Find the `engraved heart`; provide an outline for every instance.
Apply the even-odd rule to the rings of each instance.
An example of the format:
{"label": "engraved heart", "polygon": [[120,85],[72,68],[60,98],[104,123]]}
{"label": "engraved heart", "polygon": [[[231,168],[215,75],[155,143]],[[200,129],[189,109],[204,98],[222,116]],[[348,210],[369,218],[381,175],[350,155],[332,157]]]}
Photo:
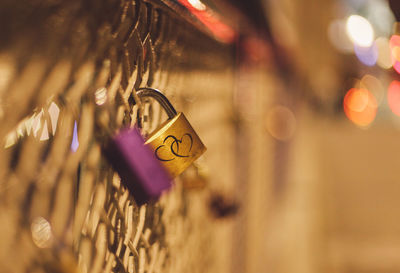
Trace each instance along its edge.
{"label": "engraved heart", "polygon": [[171,151],[175,156],[180,157],[188,157],[190,156],[190,152],[192,148],[193,142],[193,138],[188,132],[181,137],[181,139],[177,139],[176,137],[171,135],[167,136],[164,140],[164,144],[170,138],[174,140],[171,144]]}
{"label": "engraved heart", "polygon": [[189,157],[193,144],[193,139],[190,134],[186,133],[179,139],[173,135],[169,135],[164,139],[163,144],[157,147],[155,151],[155,155],[158,160],[163,161],[171,161],[178,157]]}
{"label": "engraved heart", "polygon": [[166,145],[159,145],[155,150],[155,156],[158,160],[168,162],[166,161],[171,161],[175,159],[175,157],[173,154],[171,155],[170,149],[171,148]]}

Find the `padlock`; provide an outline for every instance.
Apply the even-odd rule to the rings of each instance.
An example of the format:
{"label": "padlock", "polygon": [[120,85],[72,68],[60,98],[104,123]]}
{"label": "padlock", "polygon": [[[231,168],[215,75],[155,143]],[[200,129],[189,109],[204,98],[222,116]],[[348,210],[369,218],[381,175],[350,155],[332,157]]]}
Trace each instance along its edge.
{"label": "padlock", "polygon": [[169,118],[163,123],[153,132],[149,135],[145,143],[152,148],[154,155],[163,165],[171,175],[173,178],[180,174],[187,168],[199,157],[206,151],[206,148],[186,118],[182,112],[177,113],[177,112],[165,96],[158,90],[150,88],[140,88],[137,93],[138,97],[141,99],[148,97],[154,98],[165,110]]}
{"label": "padlock", "polygon": [[137,127],[131,128],[126,128],[118,131],[113,128],[110,120],[115,120],[115,115],[114,108],[107,101],[105,92],[100,103],[95,102],[100,106],[96,108],[96,125],[99,130],[96,130],[96,135],[100,140],[102,144],[102,149],[111,166],[116,170],[120,177],[122,183],[134,197],[136,202],[140,205],[159,198],[163,192],[171,187],[172,178],[159,161],[155,157],[152,150],[145,144],[145,141]]}
{"label": "padlock", "polygon": [[123,183],[134,197],[136,202],[140,205],[159,198],[163,192],[171,187],[171,177],[160,163],[155,157],[151,149],[144,144],[144,140],[139,131],[136,127],[129,129],[124,129],[111,138],[103,149],[107,158],[112,166],[118,173]]}

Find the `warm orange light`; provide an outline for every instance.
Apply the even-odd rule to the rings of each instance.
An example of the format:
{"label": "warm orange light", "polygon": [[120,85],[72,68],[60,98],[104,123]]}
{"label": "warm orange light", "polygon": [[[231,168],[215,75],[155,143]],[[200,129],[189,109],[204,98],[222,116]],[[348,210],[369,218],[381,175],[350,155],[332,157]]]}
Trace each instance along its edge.
{"label": "warm orange light", "polygon": [[[210,9],[207,8],[202,2],[193,0],[189,1],[190,0],[178,0],[181,4],[185,6],[188,10],[190,12],[219,40],[226,43],[230,43],[234,42],[236,36],[236,32],[233,28],[221,21],[218,15]],[[199,9],[199,3],[203,4]]]}
{"label": "warm orange light", "polygon": [[400,82],[398,81],[391,81],[393,82],[389,85],[387,99],[388,97],[388,103],[390,108],[393,113],[399,116],[400,116]]}
{"label": "warm orange light", "polygon": [[396,62],[400,61],[400,47],[398,46],[394,46],[391,51],[392,55],[394,61]]}
{"label": "warm orange light", "polygon": [[347,93],[344,98],[343,107],[344,107],[344,111],[349,120],[350,120],[357,125],[363,127],[367,126],[372,123],[375,118],[377,110],[377,104],[376,100],[374,96],[371,92],[366,89],[362,88],[351,88]]}
{"label": "warm orange light", "polygon": [[390,45],[391,56],[393,68],[397,71],[396,72],[400,73],[400,36],[398,35],[392,35],[392,36],[389,43]]}

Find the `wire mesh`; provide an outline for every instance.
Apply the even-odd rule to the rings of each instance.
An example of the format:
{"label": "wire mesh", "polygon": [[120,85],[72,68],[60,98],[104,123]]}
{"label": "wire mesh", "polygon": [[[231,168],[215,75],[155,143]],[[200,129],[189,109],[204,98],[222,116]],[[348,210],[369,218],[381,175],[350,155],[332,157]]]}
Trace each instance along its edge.
{"label": "wire mesh", "polygon": [[[203,252],[202,248],[192,249],[201,242],[206,245],[207,232],[197,233],[195,239],[182,236],[189,233],[196,221],[187,215],[188,200],[183,193],[182,184],[177,181],[174,190],[156,203],[139,207],[102,156],[101,145],[114,130],[143,121],[143,131],[147,133],[154,129],[164,117],[159,106],[151,102],[135,103],[135,91],[140,87],[153,86],[161,90],[167,90],[166,95],[179,104],[184,89],[180,84],[183,70],[220,71],[226,68],[226,55],[218,55],[226,48],[202,34],[163,7],[161,2],[129,1],[65,1],[50,0],[25,3],[2,2],[0,22],[4,27],[0,44],[0,139],[4,139],[0,160],[0,267],[3,272],[189,272],[203,271],[191,257]],[[105,111],[99,106],[106,97],[108,106]],[[202,263],[209,259],[203,254]],[[179,253],[179,259],[172,258]]]}

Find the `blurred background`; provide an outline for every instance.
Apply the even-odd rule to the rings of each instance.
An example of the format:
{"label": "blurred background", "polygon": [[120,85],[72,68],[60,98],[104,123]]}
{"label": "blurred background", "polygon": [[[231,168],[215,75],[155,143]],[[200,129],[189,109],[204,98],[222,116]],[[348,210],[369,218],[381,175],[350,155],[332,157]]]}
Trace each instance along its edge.
{"label": "blurred background", "polygon": [[399,122],[398,100],[399,84],[397,51],[398,29],[395,15],[399,13],[399,5],[394,1],[361,0],[343,1],[254,1],[253,12],[263,10],[267,25],[254,22],[259,28],[257,38],[269,40],[267,52],[264,56],[254,38],[243,38],[241,45],[244,59],[239,75],[236,101],[242,120],[239,141],[243,141],[242,152],[250,151],[247,158],[242,161],[249,183],[238,187],[237,195],[241,196],[245,220],[243,241],[237,244],[245,246],[246,252],[236,251],[237,256],[245,256],[244,262],[238,260],[233,272],[394,272],[399,270],[399,239],[400,223],[398,219],[400,186],[398,182]]}
{"label": "blurred background", "polygon": [[[144,272],[321,273],[390,273],[400,271],[400,140],[400,14],[400,5],[397,1],[379,0],[248,0],[220,0],[72,1],[68,4],[55,0],[13,4],[11,0],[0,3],[0,39],[0,136],[3,140],[0,169],[0,272],[27,272],[34,267],[37,272]],[[138,118],[131,91],[143,86],[152,86],[163,91],[179,111],[184,111],[208,148],[207,153],[175,181],[175,188],[157,203],[138,207],[101,156],[95,109],[107,95],[116,114],[109,127],[133,126]],[[144,115],[144,132],[149,133],[162,119],[161,110],[149,102]],[[105,240],[106,233],[116,234],[114,245]]]}

